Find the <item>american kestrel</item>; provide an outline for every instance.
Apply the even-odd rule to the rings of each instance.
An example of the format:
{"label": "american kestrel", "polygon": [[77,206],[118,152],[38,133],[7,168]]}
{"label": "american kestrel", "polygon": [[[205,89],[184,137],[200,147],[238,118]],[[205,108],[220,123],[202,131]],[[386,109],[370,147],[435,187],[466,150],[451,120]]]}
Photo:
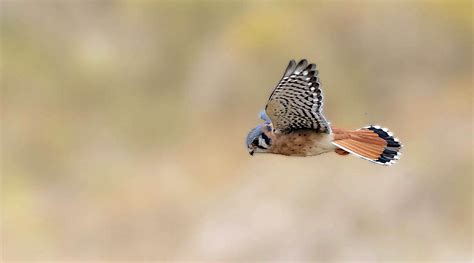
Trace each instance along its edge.
{"label": "american kestrel", "polygon": [[392,165],[399,159],[402,145],[388,130],[377,125],[371,125],[354,131],[335,128],[325,118],[322,113],[323,100],[321,86],[315,64],[308,64],[307,60],[303,59],[298,64],[293,60],[291,60],[282,78],[271,94],[264,111],[260,112],[260,118],[265,121],[249,132],[246,142],[250,154],[259,153],[269,153],[293,156],[311,156],[329,152],[335,152],[340,155],[353,154],[366,160],[383,165]]}

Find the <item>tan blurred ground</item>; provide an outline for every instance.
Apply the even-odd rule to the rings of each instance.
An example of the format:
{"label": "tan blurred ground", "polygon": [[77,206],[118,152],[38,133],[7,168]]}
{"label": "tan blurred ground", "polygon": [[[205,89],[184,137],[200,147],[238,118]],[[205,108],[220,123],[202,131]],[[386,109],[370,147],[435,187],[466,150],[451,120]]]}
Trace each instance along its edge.
{"label": "tan blurred ground", "polygon": [[[386,2],[382,1],[267,2],[102,1],[1,1],[2,227],[2,252],[4,260],[218,260],[377,260],[451,261],[472,259],[472,7],[469,1]],[[403,159],[393,167],[381,167],[359,159],[328,154],[310,158],[291,158],[279,156],[249,156],[243,141],[249,129],[259,123],[257,115],[291,58],[306,58],[318,64],[325,94],[325,114],[337,127],[356,128],[370,124],[381,124],[392,129],[405,145]]]}

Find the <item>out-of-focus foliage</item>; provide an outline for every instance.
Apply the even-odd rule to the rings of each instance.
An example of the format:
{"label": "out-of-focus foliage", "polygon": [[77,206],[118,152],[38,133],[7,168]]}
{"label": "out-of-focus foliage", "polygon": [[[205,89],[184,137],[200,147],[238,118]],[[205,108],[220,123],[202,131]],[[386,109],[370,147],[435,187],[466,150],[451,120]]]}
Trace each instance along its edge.
{"label": "out-of-focus foliage", "polygon": [[[2,251],[4,260],[336,260],[468,260],[471,254],[472,230],[472,9],[470,1],[361,1],[198,2],[174,1],[1,1],[2,171]],[[266,155],[249,156],[244,145],[245,134],[260,121],[257,116],[289,60],[306,58],[318,64],[325,95],[325,115],[335,126],[354,129],[369,124],[380,124],[393,130],[405,145],[401,161],[393,167],[381,167],[354,157],[340,157],[333,153],[309,158],[294,158]]]}

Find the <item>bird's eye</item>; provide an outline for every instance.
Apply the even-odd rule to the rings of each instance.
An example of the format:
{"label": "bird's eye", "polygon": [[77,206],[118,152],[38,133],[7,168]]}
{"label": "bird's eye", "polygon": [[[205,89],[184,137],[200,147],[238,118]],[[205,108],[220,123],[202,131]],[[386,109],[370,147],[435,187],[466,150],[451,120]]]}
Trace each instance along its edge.
{"label": "bird's eye", "polygon": [[252,145],[257,146],[259,145],[259,137],[257,137],[252,141]]}

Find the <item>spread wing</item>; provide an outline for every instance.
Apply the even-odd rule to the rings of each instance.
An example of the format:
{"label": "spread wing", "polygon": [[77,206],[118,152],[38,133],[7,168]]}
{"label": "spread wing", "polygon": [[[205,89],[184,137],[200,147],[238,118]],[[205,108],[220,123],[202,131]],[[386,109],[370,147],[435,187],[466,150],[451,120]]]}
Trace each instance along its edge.
{"label": "spread wing", "polygon": [[323,97],[315,64],[308,64],[307,60],[301,60],[298,64],[293,60],[291,60],[282,78],[271,94],[265,109],[268,116],[271,120],[275,129],[284,132],[288,132],[298,129],[313,129],[322,133],[331,133],[330,125],[322,114]]}

